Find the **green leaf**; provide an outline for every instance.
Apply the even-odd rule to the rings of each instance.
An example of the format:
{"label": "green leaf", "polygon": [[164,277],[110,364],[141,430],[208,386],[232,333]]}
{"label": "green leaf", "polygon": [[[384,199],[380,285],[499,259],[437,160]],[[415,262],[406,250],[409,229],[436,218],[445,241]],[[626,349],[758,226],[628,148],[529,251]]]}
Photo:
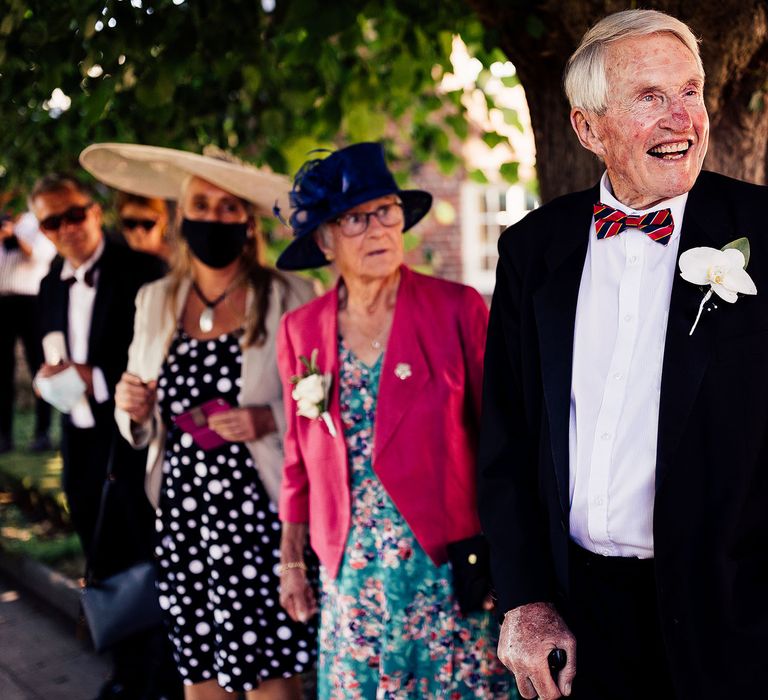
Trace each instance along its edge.
{"label": "green leaf", "polygon": [[359,103],[348,110],[342,121],[342,127],[349,135],[350,141],[376,141],[382,138],[385,132],[387,124],[387,119],[386,115],[379,111],[375,111],[368,105],[363,103]]}
{"label": "green leaf", "polygon": [[258,67],[253,65],[247,65],[242,68],[243,83],[246,89],[252,93],[256,93],[260,88],[262,81],[262,74]]}
{"label": "green leaf", "polygon": [[390,87],[394,88],[395,86],[402,90],[409,92],[414,81],[417,62],[413,60],[413,56],[404,48],[398,55],[392,63],[390,79],[394,82]]}
{"label": "green leaf", "polygon": [[505,123],[506,123],[512,126],[522,133],[525,131],[524,127],[520,120],[517,110],[508,108],[499,108],[503,115]]}
{"label": "green leaf", "polygon": [[501,143],[508,143],[508,138],[494,131],[495,132],[485,132],[481,137],[484,142],[489,148],[493,148]]}
{"label": "green leaf", "polygon": [[469,179],[474,182],[480,184],[488,184],[489,180],[483,172],[482,170],[476,169],[469,172],[468,175]]}
{"label": "green leaf", "polygon": [[456,154],[449,150],[440,150],[436,156],[439,168],[442,173],[447,175],[452,173],[462,160]]}
{"label": "green leaf", "polygon": [[510,76],[505,76],[501,78],[501,81],[504,86],[508,88],[512,88],[517,86],[521,83],[518,76],[519,75],[515,74]]}
{"label": "green leaf", "polygon": [[738,250],[743,254],[745,261],[744,267],[746,268],[750,259],[750,245],[747,237],[741,237],[725,245],[721,250],[734,249]]}
{"label": "green leaf", "polygon": [[445,118],[446,123],[452,128],[454,132],[461,140],[465,140],[468,135],[469,125],[467,119],[461,115],[450,115]]}
{"label": "green leaf", "polygon": [[334,150],[334,144],[329,142],[321,142],[309,136],[300,136],[287,142],[283,145],[283,152],[288,164],[288,172],[292,174],[297,172],[300,168],[308,159],[318,157],[323,157],[323,154],[311,154],[311,151],[323,148]]}
{"label": "green leaf", "polygon": [[519,163],[515,162],[508,162],[501,165],[499,170],[500,174],[504,179],[507,182],[511,184],[516,184],[519,180],[518,171],[519,167]]}

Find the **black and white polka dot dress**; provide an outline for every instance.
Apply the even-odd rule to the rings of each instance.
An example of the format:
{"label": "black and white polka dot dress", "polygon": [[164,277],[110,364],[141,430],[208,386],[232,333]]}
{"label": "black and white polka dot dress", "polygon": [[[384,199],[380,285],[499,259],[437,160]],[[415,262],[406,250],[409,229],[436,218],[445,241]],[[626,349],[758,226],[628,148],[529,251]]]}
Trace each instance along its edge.
{"label": "black and white polka dot dress", "polygon": [[315,657],[315,628],[292,622],[279,604],[277,565],[279,561],[280,526],[275,506],[269,500],[245,444],[229,443],[206,452],[197,447],[190,436],[174,425],[171,417],[219,396],[235,407],[239,393],[242,356],[236,333],[209,340],[197,340],[178,329],[158,380],[158,402],[167,433],[163,469],[163,488],[157,517],[160,603],[166,613],[179,672],[187,685],[214,679],[230,692],[255,689],[262,680],[292,676],[308,669]]}

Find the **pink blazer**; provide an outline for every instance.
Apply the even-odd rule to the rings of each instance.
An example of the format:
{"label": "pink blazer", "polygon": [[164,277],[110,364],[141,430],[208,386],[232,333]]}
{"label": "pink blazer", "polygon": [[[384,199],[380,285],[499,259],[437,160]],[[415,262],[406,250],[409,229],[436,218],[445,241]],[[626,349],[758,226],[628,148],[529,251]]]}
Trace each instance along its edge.
{"label": "pink blazer", "polygon": [[[446,544],[480,532],[476,506],[475,457],[478,430],[484,348],[489,311],[480,295],[470,287],[418,274],[403,266],[393,322],[383,364],[377,403],[372,467],[428,556],[438,565],[446,562]],[[285,460],[280,499],[280,516],[283,521],[309,524],[310,542],[329,574],[335,577],[342,559],[350,524],[350,494],[347,454],[340,415],[337,311],[338,288],[283,316],[277,339],[279,369],[284,388],[287,429],[284,448]],[[319,370],[333,373],[329,410],[338,435],[333,438],[323,421],[297,416],[290,378],[303,372],[299,355],[309,356],[317,348]]]}

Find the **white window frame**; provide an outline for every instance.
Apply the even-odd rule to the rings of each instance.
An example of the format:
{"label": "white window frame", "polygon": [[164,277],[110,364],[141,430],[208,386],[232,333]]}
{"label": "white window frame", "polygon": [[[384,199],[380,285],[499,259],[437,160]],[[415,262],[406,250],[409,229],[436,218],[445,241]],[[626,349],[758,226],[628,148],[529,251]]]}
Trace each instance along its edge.
{"label": "white window frame", "polygon": [[[496,270],[484,267],[482,261],[487,257],[497,257],[498,237],[502,230],[520,220],[531,210],[528,206],[531,198],[522,184],[481,184],[467,181],[462,183],[460,195],[462,247],[462,269],[463,281],[477,289],[481,294],[491,295],[495,286]],[[485,198],[485,211],[481,212],[479,204]],[[498,205],[502,197],[505,204],[504,209],[500,209]],[[481,235],[484,227],[487,231],[484,242]]]}

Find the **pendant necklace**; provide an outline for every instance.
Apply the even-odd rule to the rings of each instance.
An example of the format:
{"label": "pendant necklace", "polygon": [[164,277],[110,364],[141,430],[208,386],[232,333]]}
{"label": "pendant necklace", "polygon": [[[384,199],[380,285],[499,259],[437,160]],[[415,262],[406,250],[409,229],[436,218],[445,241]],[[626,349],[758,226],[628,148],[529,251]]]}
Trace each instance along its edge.
{"label": "pendant necklace", "polygon": [[366,333],[366,338],[368,339],[370,346],[373,350],[379,351],[384,347],[384,343],[381,339],[387,332],[391,324],[391,319],[387,324],[372,336]]}
{"label": "pendant necklace", "polygon": [[214,325],[214,319],[215,307],[224,300],[229,293],[233,289],[234,285],[230,285],[225,291],[213,300],[209,300],[202,292],[196,282],[193,281],[192,285],[195,292],[203,303],[205,307],[201,313],[199,318],[198,325],[201,332],[206,334],[212,332]]}

